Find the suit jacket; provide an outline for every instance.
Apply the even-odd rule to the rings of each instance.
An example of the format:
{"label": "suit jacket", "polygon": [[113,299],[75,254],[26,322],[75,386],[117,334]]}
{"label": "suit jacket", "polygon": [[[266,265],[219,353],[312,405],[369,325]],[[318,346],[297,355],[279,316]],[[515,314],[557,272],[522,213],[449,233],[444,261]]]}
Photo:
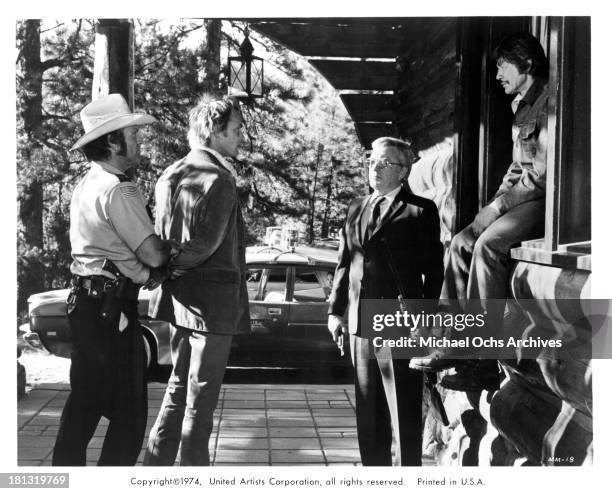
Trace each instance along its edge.
{"label": "suit jacket", "polygon": [[163,239],[173,239],[181,243],[181,252],[170,263],[170,267],[189,270],[181,278],[164,282],[152,299],[150,315],[188,329],[223,334],[235,334],[249,331],[249,309],[246,279],[245,244],[243,221],[234,178],[213,155],[201,149],[190,151],[186,157],[167,168],[156,183],[156,230]]}
{"label": "suit jacket", "polygon": [[359,308],[359,298],[381,298],[396,299],[399,294],[387,260],[387,252],[382,243],[385,239],[401,278],[405,299],[438,299],[443,279],[443,247],[440,241],[440,222],[437,208],[432,201],[413,194],[404,185],[365,245],[363,241],[363,215],[370,196],[355,199],[349,206],[346,221],[341,233],[338,262],[330,300],[329,313],[343,316],[348,308],[348,324],[350,334],[360,334]]}

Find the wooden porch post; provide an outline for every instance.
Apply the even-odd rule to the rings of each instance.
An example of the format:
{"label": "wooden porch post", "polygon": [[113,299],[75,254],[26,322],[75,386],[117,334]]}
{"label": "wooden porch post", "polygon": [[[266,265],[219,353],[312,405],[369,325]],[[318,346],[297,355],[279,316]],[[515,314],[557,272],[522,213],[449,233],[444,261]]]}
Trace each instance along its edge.
{"label": "wooden porch post", "polygon": [[110,93],[119,93],[123,95],[132,110],[134,106],[134,52],[133,48],[134,42],[133,25],[130,19],[100,19],[96,27],[94,70],[92,93],[92,100],[97,99]]}

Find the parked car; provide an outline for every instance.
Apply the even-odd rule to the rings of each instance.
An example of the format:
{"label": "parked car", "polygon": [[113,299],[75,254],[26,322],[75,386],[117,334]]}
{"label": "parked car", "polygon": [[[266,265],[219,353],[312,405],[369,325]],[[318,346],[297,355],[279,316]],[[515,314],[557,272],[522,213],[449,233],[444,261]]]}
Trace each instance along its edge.
{"label": "parked car", "polygon": [[[229,366],[300,367],[335,365],[344,366],[349,364],[348,355],[341,357],[327,330],[327,303],[337,259],[336,251],[332,248],[296,247],[287,251],[276,247],[256,246],[247,248],[247,285],[250,303],[251,334],[234,336]],[[69,358],[71,349],[66,313],[66,301],[69,289],[62,289],[32,295],[29,299],[29,315],[30,327],[25,339],[34,346],[41,345],[52,354]],[[139,312],[144,332],[149,368],[154,369],[171,365],[168,323],[150,318],[148,314],[149,301],[152,291],[141,290],[139,297]]]}

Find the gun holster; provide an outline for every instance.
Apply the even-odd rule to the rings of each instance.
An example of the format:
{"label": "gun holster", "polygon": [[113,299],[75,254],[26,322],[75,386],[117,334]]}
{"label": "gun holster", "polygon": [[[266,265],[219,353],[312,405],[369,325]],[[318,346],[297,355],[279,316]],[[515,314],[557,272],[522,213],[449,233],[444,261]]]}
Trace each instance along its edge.
{"label": "gun holster", "polygon": [[103,322],[111,322],[117,320],[120,314],[122,307],[122,303],[125,298],[128,285],[130,283],[129,278],[123,277],[113,280],[114,286],[102,293],[102,302],[100,306],[100,316]]}

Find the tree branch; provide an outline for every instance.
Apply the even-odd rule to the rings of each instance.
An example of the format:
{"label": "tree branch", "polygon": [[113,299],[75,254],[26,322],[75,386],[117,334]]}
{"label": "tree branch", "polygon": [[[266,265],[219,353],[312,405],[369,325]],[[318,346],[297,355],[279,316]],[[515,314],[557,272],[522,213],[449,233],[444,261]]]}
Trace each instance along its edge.
{"label": "tree branch", "polygon": [[54,30],[61,26],[65,24],[65,23],[62,22],[50,28],[43,30],[40,31],[41,34],[46,33],[46,32]]}
{"label": "tree branch", "polygon": [[168,54],[171,49],[190,33],[199,29],[203,28],[204,24],[188,29],[183,29],[179,27],[177,31],[176,38],[172,42],[167,45],[167,49],[159,56],[153,59],[148,63],[141,66],[139,70],[142,71],[146,70],[149,66],[154,65],[161,61],[166,59]]}
{"label": "tree branch", "polygon": [[45,112],[45,114],[41,117],[45,120],[57,119],[70,121],[73,119],[72,118],[62,115],[52,114]]}
{"label": "tree branch", "polygon": [[53,59],[49,59],[42,62],[41,63],[40,67],[42,72],[54,67],[62,67],[66,64],[66,60],[57,58]]}
{"label": "tree branch", "polygon": [[35,142],[37,142],[59,153],[62,153],[66,151],[64,147],[57,144],[47,139],[37,138],[39,139],[35,139]]}

